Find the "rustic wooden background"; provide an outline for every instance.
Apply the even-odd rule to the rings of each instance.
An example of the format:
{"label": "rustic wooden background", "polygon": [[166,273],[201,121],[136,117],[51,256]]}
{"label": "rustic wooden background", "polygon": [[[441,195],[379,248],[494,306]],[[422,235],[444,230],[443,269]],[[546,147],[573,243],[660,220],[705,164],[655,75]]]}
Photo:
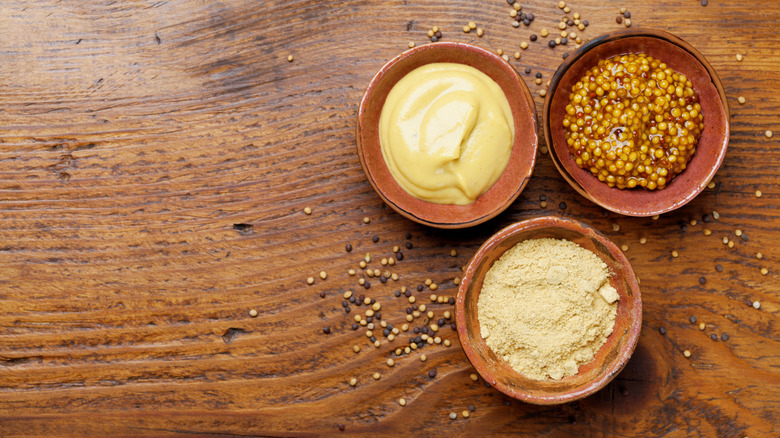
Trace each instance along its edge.
{"label": "rustic wooden background", "polygon": [[[780,167],[780,108],[779,3],[737,0],[670,0],[666,2],[579,0],[570,5],[591,23],[584,38],[621,28],[615,21],[619,7],[628,7],[634,27],[667,29],[697,47],[720,73],[732,111],[732,132],[728,155],[711,188],[686,207],[653,221],[610,214],[580,197],[562,179],[543,154],[524,193],[503,215],[472,230],[441,231],[416,225],[386,208],[367,183],[355,153],[354,127],[358,102],[373,73],[412,42],[424,44],[428,28],[439,25],[446,41],[461,41],[513,53],[530,34],[554,27],[563,13],[553,0],[523,0],[524,10],[537,16],[530,28],[511,28],[506,0],[392,1],[295,0],[227,1],[46,1],[0,3],[0,435],[160,435],[221,434],[274,436],[391,434],[422,436],[522,433],[556,436],[777,436],[780,429],[780,263],[780,191],[775,181]],[[642,336],[629,366],[605,389],[585,400],[554,407],[537,407],[512,400],[468,376],[473,372],[449,326],[441,333],[453,346],[432,346],[397,361],[393,369],[383,363],[406,336],[376,348],[349,327],[357,310],[346,316],[339,297],[346,289],[361,291],[381,302],[383,318],[400,326],[407,303],[392,292],[433,278],[442,294],[454,297],[460,268],[489,235],[515,221],[546,214],[574,217],[595,225],[627,250],[641,283],[645,309]],[[395,244],[404,247],[404,259],[391,268],[401,279],[362,290],[347,273],[369,251],[375,268]],[[562,48],[549,49],[541,38],[511,64],[534,69],[526,79],[541,109],[533,74],[542,71],[545,83],[561,61]],[[460,30],[472,20],[486,31],[482,39]],[[720,221],[701,222],[712,210],[720,213]],[[469,404],[477,408],[468,419],[459,415]],[[732,249],[720,242],[725,235],[737,241]],[[452,306],[434,305],[437,318]],[[749,240],[733,236],[740,228]]]}

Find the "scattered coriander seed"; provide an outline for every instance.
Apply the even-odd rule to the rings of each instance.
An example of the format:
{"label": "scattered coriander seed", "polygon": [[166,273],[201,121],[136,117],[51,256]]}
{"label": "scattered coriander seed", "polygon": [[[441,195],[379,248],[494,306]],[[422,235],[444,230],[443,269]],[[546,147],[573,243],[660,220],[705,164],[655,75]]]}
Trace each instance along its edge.
{"label": "scattered coriander seed", "polygon": [[691,356],[691,352],[688,350],[684,350],[683,355],[687,358],[689,358]]}
{"label": "scattered coriander seed", "polygon": [[729,242],[729,241],[728,237],[723,237],[722,242],[724,244],[728,244]]}
{"label": "scattered coriander seed", "polygon": [[756,198],[758,198],[762,197],[762,192],[760,190],[756,190],[755,195]]}
{"label": "scattered coriander seed", "polygon": [[389,358],[386,362],[387,366],[390,367],[394,367],[395,363],[395,361],[391,358]]}
{"label": "scattered coriander seed", "polygon": [[363,223],[365,224],[369,224],[371,219],[368,217],[364,217],[363,219]]}
{"label": "scattered coriander seed", "polygon": [[767,268],[762,268],[761,267],[760,272],[763,275],[767,275],[768,273],[769,272]]}
{"label": "scattered coriander seed", "polygon": [[356,386],[357,382],[357,379],[353,377],[354,378],[351,378],[349,382],[350,386]]}
{"label": "scattered coriander seed", "polygon": [[255,318],[253,317],[257,317],[258,313],[256,309],[251,309],[249,312],[249,316]]}
{"label": "scattered coriander seed", "polygon": [[717,211],[714,211],[712,212],[712,216],[715,220],[719,220],[720,215],[719,214]]}
{"label": "scattered coriander seed", "polygon": [[289,54],[287,58],[288,62],[292,62],[294,59],[293,55],[291,54],[290,56]]}
{"label": "scattered coriander seed", "polygon": [[375,372],[372,377],[373,377],[374,380],[379,380],[381,378],[381,374],[377,372]]}
{"label": "scattered coriander seed", "polygon": [[398,400],[398,404],[403,407],[406,406],[406,400],[404,398],[401,398]]}
{"label": "scattered coriander seed", "polygon": [[366,253],[365,257],[364,258],[364,259],[366,263],[370,263],[371,262],[371,258],[370,253]]}
{"label": "scattered coriander seed", "polygon": [[310,207],[306,207],[304,208],[304,212],[306,215],[310,215],[312,213],[312,209]]}
{"label": "scattered coriander seed", "polygon": [[745,97],[741,96],[739,96],[737,100],[738,100],[739,104],[744,104],[746,101]]}
{"label": "scattered coriander seed", "polygon": [[739,53],[737,53],[736,55],[736,59],[739,63],[740,62],[743,60],[743,55]]}
{"label": "scattered coriander seed", "polygon": [[449,415],[449,417],[452,421],[453,420],[457,419],[457,413],[453,412],[452,411]]}
{"label": "scattered coriander seed", "polygon": [[455,257],[456,257],[458,253],[457,252],[455,249],[452,249],[450,252],[450,256]]}
{"label": "scattered coriander seed", "polygon": [[698,222],[695,219],[690,221],[690,225],[693,226],[697,225]]}
{"label": "scattered coriander seed", "polygon": [[478,375],[474,373],[470,374],[470,379],[473,381],[477,381],[478,379]]}
{"label": "scattered coriander seed", "polygon": [[757,310],[760,309],[761,305],[759,301],[754,301],[752,304],[753,308]]}
{"label": "scattered coriander seed", "polygon": [[313,277],[308,277],[306,281],[308,282],[306,283],[310,285],[313,284],[315,280],[314,279]]}

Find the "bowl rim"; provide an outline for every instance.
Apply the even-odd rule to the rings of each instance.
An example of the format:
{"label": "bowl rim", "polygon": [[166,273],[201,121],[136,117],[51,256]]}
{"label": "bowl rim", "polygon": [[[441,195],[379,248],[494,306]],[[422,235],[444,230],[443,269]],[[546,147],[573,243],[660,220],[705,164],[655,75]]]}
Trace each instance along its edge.
{"label": "bowl rim", "polygon": [[[630,359],[638,342],[641,330],[643,309],[640,288],[633,268],[624,253],[612,241],[589,225],[577,220],[555,216],[542,216],[514,223],[493,234],[477,251],[469,262],[463,276],[457,293],[455,314],[457,331],[460,343],[469,361],[482,378],[495,388],[506,395],[530,404],[551,405],[566,403],[584,398],[602,389],[623,369]],[[621,265],[625,266],[629,275],[625,280],[634,297],[635,305],[630,315],[632,321],[627,330],[628,341],[621,346],[615,358],[606,370],[595,379],[566,393],[544,396],[532,395],[522,389],[511,387],[493,378],[489,380],[487,376],[493,375],[468,340],[465,312],[465,296],[479,263],[485,258],[489,251],[511,236],[527,231],[546,228],[560,228],[579,233],[585,237],[598,240]],[[618,332],[613,330],[613,334]]]}
{"label": "bowl rim", "polygon": [[[682,207],[690,202],[699,195],[714,177],[722,164],[727,150],[730,136],[730,112],[725,92],[721,80],[712,66],[703,55],[690,44],[678,37],[668,32],[662,30],[649,28],[632,28],[605,33],[589,41],[571,53],[558,68],[551,79],[548,93],[544,101],[542,110],[544,135],[551,159],[557,170],[575,191],[587,199],[603,208],[622,215],[638,217],[647,217],[667,213]],[[552,134],[550,122],[550,110],[561,80],[571,66],[588,52],[597,46],[613,41],[637,37],[648,37],[663,40],[684,50],[694,57],[706,70],[713,85],[717,91],[721,106],[725,116],[725,131],[719,147],[715,166],[711,167],[699,183],[694,186],[692,191],[682,198],[659,208],[638,212],[594,198],[578,183],[556,156],[556,151],[552,144]]]}
{"label": "bowl rim", "polygon": [[[469,43],[445,41],[421,45],[408,49],[397,55],[381,67],[373,77],[367,86],[359,105],[355,132],[357,152],[361,166],[371,186],[381,199],[395,211],[404,217],[418,223],[440,229],[457,229],[475,226],[494,218],[512,205],[526,187],[532,176],[535,166],[539,140],[539,125],[534,98],[519,72],[509,63],[489,50]],[[400,62],[411,56],[422,56],[429,51],[443,49],[477,52],[503,68],[519,86],[510,92],[516,93],[527,111],[514,117],[530,117],[533,127],[533,132],[528,132],[525,137],[530,139],[530,147],[527,152],[528,158],[523,160],[530,165],[527,173],[518,178],[517,186],[501,204],[483,214],[464,221],[441,220],[437,221],[424,219],[413,212],[404,209],[386,195],[372,173],[366,160],[363,142],[363,120],[366,116],[366,106],[376,87],[387,73]],[[516,152],[517,136],[513,143],[513,153],[523,153],[525,158],[526,151]],[[433,205],[445,205],[432,203],[422,200],[420,201]],[[466,208],[473,204],[462,206],[452,206]],[[500,178],[488,191],[499,183]],[[508,95],[508,90],[501,89]]]}

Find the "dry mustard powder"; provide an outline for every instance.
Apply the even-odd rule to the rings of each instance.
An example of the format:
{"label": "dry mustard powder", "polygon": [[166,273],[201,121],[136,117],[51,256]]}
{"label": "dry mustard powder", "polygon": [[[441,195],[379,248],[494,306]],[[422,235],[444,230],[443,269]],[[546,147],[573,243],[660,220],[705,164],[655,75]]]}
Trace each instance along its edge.
{"label": "dry mustard powder", "polygon": [[478,313],[481,335],[492,350],[507,361],[516,371],[532,379],[543,380],[549,377],[556,380],[577,374],[580,365],[590,362],[612,332],[615,322],[618,294],[610,284],[608,267],[597,255],[571,241],[545,238],[523,241],[504,253],[487,272],[478,301]]}

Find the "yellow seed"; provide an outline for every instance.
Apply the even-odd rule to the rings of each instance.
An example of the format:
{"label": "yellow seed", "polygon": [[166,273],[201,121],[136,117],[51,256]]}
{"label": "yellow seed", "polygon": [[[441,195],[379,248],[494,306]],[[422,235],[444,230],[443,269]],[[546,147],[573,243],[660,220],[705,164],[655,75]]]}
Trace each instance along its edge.
{"label": "yellow seed", "polygon": [[315,280],[313,277],[308,277],[307,280],[306,280],[309,285],[313,284]]}
{"label": "yellow seed", "polygon": [[255,317],[259,314],[258,313],[256,309],[251,309],[249,312],[249,316],[251,317]]}
{"label": "yellow seed", "polygon": [[465,410],[462,412],[462,416],[465,418],[468,418],[470,415],[469,411]]}
{"label": "yellow seed", "polygon": [[310,215],[312,213],[312,209],[310,207],[306,207],[304,208],[304,212],[306,215]]}
{"label": "yellow seed", "polygon": [[643,237],[642,238],[641,237],[639,241],[640,243],[641,244],[645,244],[647,241],[647,239]]}
{"label": "yellow seed", "polygon": [[408,43],[408,47],[411,48],[415,47],[415,43],[411,41]]}
{"label": "yellow seed", "polygon": [[468,27],[473,30],[473,29],[477,29],[475,28],[477,27],[475,22],[474,21],[470,21],[468,24]]}
{"label": "yellow seed", "polygon": [[547,206],[547,202],[545,201],[541,201],[540,204],[540,208],[546,208]]}
{"label": "yellow seed", "polygon": [[572,12],[571,11],[571,10],[569,6],[565,6],[567,7],[564,7],[563,11],[566,13]]}
{"label": "yellow seed", "polygon": [[766,268],[761,268],[760,273],[763,275],[767,275],[768,273],[768,269]]}
{"label": "yellow seed", "polygon": [[737,237],[741,237],[743,233],[742,230],[738,229],[736,231],[735,229],[735,234]]}
{"label": "yellow seed", "polygon": [[760,190],[756,190],[755,195],[756,198],[758,198],[762,197],[762,192]]}
{"label": "yellow seed", "polygon": [[392,367],[395,365],[395,361],[391,358],[386,361],[387,366]]}
{"label": "yellow seed", "polygon": [[482,37],[483,35],[483,30],[480,28],[478,28],[477,31],[477,35],[478,37]]}
{"label": "yellow seed", "polygon": [[746,100],[743,96],[739,96],[737,100],[738,100],[739,104],[743,104],[747,101]]}
{"label": "yellow seed", "polygon": [[517,2],[513,4],[513,8],[518,11],[520,11],[522,8],[521,4],[518,2]]}
{"label": "yellow seed", "polygon": [[456,277],[453,279],[453,283],[456,285],[459,285],[461,281],[461,278],[460,277]]}
{"label": "yellow seed", "polygon": [[521,55],[519,51],[516,51],[513,56],[514,56],[515,59],[519,59]]}
{"label": "yellow seed", "polygon": [[652,220],[654,220],[654,221],[659,219],[660,217],[660,215],[654,215],[653,217],[652,215]]}
{"label": "yellow seed", "polygon": [[436,290],[438,286],[437,285],[436,283],[433,283],[429,286],[430,290]]}
{"label": "yellow seed", "polygon": [[691,356],[691,352],[689,350],[685,350],[683,353],[683,355],[687,358],[689,358]]}
{"label": "yellow seed", "polygon": [[351,378],[349,382],[350,386],[356,386],[357,382],[357,379],[355,378]]}
{"label": "yellow seed", "polygon": [[704,229],[703,232],[704,235],[711,235],[711,231],[708,229]]}
{"label": "yellow seed", "polygon": [[427,286],[428,286],[434,282],[429,278],[425,280],[424,284]]}
{"label": "yellow seed", "polygon": [[767,138],[771,138],[773,134],[771,130],[767,130],[765,131],[765,135]]}
{"label": "yellow seed", "polygon": [[288,62],[292,62],[294,58],[293,55],[289,55],[287,58]]}
{"label": "yellow seed", "polygon": [[363,223],[366,224],[370,223],[370,218],[368,217],[364,217],[363,219]]}
{"label": "yellow seed", "polygon": [[408,299],[408,302],[413,304],[414,302],[415,304],[416,298],[414,296],[410,296]]}
{"label": "yellow seed", "polygon": [[427,356],[424,354],[423,353],[420,357],[420,359],[423,363],[424,362],[427,360]]}
{"label": "yellow seed", "polygon": [[348,271],[348,275],[353,276],[356,274],[355,270],[353,269],[349,269]]}
{"label": "yellow seed", "polygon": [[672,253],[672,257],[677,258],[679,255],[679,253],[675,250],[673,250]]}
{"label": "yellow seed", "polygon": [[437,295],[435,294],[431,294],[430,297],[430,301],[435,302],[437,298]]}
{"label": "yellow seed", "polygon": [[319,274],[320,278],[324,280],[327,279],[327,273],[325,271],[321,271]]}
{"label": "yellow seed", "polygon": [[549,33],[547,29],[543,28],[540,32],[540,35],[543,37],[547,37]]}
{"label": "yellow seed", "polygon": [[377,372],[375,372],[372,377],[373,377],[374,380],[379,380],[381,378],[381,374]]}
{"label": "yellow seed", "polygon": [[358,345],[354,345],[353,348],[353,350],[355,353],[359,353],[360,351],[360,347]]}
{"label": "yellow seed", "polygon": [[469,33],[471,29],[466,25],[465,27],[464,25],[462,29],[464,33]]}
{"label": "yellow seed", "polygon": [[478,375],[474,373],[470,374],[470,379],[473,381],[477,381],[478,379]]}
{"label": "yellow seed", "polygon": [[743,60],[743,55],[738,53],[737,55],[736,53],[736,59],[738,62]]}
{"label": "yellow seed", "polygon": [[562,9],[566,6],[566,3],[562,0],[560,2],[559,0],[558,6],[561,10]]}
{"label": "yellow seed", "polygon": [[629,247],[627,245],[623,244],[621,247],[621,250],[624,251],[624,252],[629,250]]}
{"label": "yellow seed", "polygon": [[391,274],[391,278],[393,281],[397,281],[399,278],[399,276],[395,273],[393,273]]}
{"label": "yellow seed", "polygon": [[433,30],[434,33],[439,31],[440,30],[438,26],[433,26],[432,30]]}
{"label": "yellow seed", "polygon": [[734,245],[734,241],[729,241],[728,243],[728,247],[731,248],[733,248],[735,244]]}
{"label": "yellow seed", "polygon": [[433,30],[428,30],[427,34],[428,36],[429,37],[433,37],[435,33]]}
{"label": "yellow seed", "polygon": [[443,343],[446,347],[450,347],[451,346],[451,342],[448,340],[444,340]]}
{"label": "yellow seed", "polygon": [[699,330],[703,330],[702,331],[706,328],[706,324],[702,322],[702,323],[699,324]]}
{"label": "yellow seed", "polygon": [[401,398],[398,400],[398,404],[403,407],[406,406],[406,400],[404,398]]}
{"label": "yellow seed", "polygon": [[548,92],[544,89],[540,89],[542,90],[538,90],[540,91],[538,92],[541,97],[545,97],[547,93]]}
{"label": "yellow seed", "polygon": [[708,189],[712,189],[716,187],[716,186],[715,182],[710,182],[707,186]]}
{"label": "yellow seed", "polygon": [[503,53],[504,53],[502,49],[498,49],[497,52],[498,55],[503,55]]}
{"label": "yellow seed", "polygon": [[529,46],[527,42],[523,41],[520,45],[521,49],[525,50],[525,49],[529,48],[527,47]]}
{"label": "yellow seed", "polygon": [[453,249],[450,251],[450,255],[453,257],[456,257],[458,253],[457,252],[455,249]]}
{"label": "yellow seed", "polygon": [[756,258],[759,259],[763,259],[763,254],[760,252],[759,252],[756,254]]}

